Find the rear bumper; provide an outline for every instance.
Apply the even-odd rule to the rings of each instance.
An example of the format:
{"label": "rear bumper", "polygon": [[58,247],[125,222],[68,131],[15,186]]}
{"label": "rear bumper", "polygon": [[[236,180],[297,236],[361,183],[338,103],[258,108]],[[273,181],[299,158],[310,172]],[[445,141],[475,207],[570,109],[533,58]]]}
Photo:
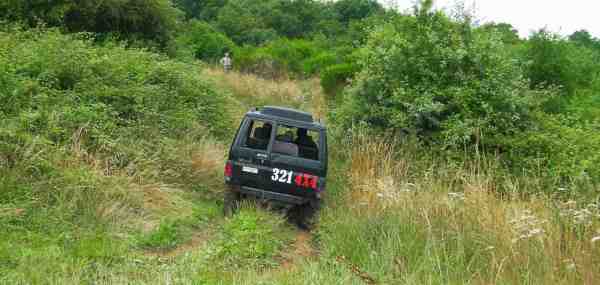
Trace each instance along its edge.
{"label": "rear bumper", "polygon": [[242,194],[252,196],[258,199],[265,200],[272,200],[289,204],[293,204],[298,205],[304,204],[310,201],[310,199],[302,197],[281,193],[268,191],[256,188],[249,187],[245,186],[236,186],[230,185],[233,191],[236,191]]}

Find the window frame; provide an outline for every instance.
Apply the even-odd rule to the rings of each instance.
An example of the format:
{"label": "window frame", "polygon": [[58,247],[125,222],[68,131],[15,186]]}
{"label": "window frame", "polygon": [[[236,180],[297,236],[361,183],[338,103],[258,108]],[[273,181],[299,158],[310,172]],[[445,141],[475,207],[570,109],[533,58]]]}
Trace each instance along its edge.
{"label": "window frame", "polygon": [[[321,139],[323,133],[321,129],[315,128],[306,127],[288,123],[276,121],[272,131],[271,143],[270,141],[269,146],[269,153],[274,154],[278,156],[282,156],[287,158],[298,159],[309,162],[314,163],[323,163],[323,143],[324,143]],[[306,158],[298,156],[294,156],[282,153],[272,152],[272,146],[276,139],[277,131],[281,125],[291,128],[305,128],[310,132],[314,132],[318,133],[319,137],[317,145],[318,153],[318,159],[316,160]]]}
{"label": "window frame", "polygon": [[[271,149],[274,137],[274,134],[276,123],[275,121],[265,119],[261,118],[247,117],[244,121],[243,125],[243,129],[242,136],[239,136],[239,147],[244,149],[266,153],[271,153]],[[262,149],[254,148],[247,146],[247,141],[250,136],[251,127],[253,126],[255,121],[259,121],[265,123],[270,123],[272,126],[270,137],[266,149]]]}

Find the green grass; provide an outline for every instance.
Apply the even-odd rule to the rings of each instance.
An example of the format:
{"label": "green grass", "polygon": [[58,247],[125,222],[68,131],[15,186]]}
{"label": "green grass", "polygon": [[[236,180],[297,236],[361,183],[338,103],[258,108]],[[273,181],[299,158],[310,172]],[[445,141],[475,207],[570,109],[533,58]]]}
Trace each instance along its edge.
{"label": "green grass", "polygon": [[273,213],[268,213],[251,206],[241,208],[240,212],[224,223],[221,229],[219,239],[215,241],[214,247],[216,248],[214,257],[223,262],[226,267],[266,267],[276,265],[273,259],[280,250],[289,245],[292,240],[292,231],[291,226],[286,224],[286,219]]}
{"label": "green grass", "polygon": [[180,243],[184,241],[184,235],[183,231],[179,225],[178,221],[163,220],[157,228],[148,233],[142,234],[137,240],[138,245],[143,248],[150,249],[171,249],[175,247]]}
{"label": "green grass", "polygon": [[[591,206],[589,197],[568,193],[550,197],[540,194],[559,186],[546,176],[517,176],[505,170],[496,158],[473,158],[456,152],[454,158],[443,157],[424,148],[371,136],[347,139],[348,131],[330,127],[330,160],[327,190],[318,228],[311,233],[310,243],[315,253],[286,260],[293,251],[298,233],[281,215],[248,203],[233,218],[222,217],[223,162],[235,123],[225,119],[212,126],[211,122],[222,115],[237,118],[253,103],[280,104],[314,110],[322,116],[328,112],[316,82],[269,82],[247,75],[223,74],[211,69],[203,71],[150,53],[116,47],[97,48],[86,42],[53,33],[0,35],[0,48],[36,61],[19,72],[15,70],[26,63],[0,52],[2,84],[9,84],[18,91],[0,117],[0,284],[365,284],[370,278],[382,284],[464,284],[468,283],[535,284],[593,283],[598,277],[600,242],[590,242],[600,234],[600,211]],[[71,44],[73,54],[90,61],[79,72],[60,62],[58,47]],[[168,96],[198,96],[206,100],[207,116],[190,116],[198,110],[189,107],[197,98],[189,98],[174,105],[161,106],[172,97],[161,97],[164,90]],[[224,79],[216,89],[210,83],[188,86],[187,80],[196,80],[200,76]],[[81,106],[75,98],[94,99],[116,97],[103,103]],[[141,95],[133,100],[113,89],[122,86]],[[544,234],[521,238],[524,232],[542,229]],[[92,77],[102,81],[107,89],[94,88]],[[570,188],[597,189],[597,185],[574,185]],[[213,102],[207,95],[223,96],[223,102]],[[102,65],[104,55],[114,57],[109,65]],[[29,41],[35,53],[16,38]],[[225,102],[231,103],[227,111],[218,109]],[[334,108],[340,96],[327,103]],[[129,114],[144,118],[128,120]],[[139,67],[131,57],[144,63]],[[519,222],[531,227],[517,228]]]}

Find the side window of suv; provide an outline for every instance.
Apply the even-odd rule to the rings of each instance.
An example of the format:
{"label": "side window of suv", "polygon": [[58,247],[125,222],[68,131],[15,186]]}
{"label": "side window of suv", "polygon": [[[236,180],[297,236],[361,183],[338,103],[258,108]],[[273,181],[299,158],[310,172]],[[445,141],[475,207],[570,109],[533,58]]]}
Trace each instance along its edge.
{"label": "side window of suv", "polygon": [[245,141],[243,146],[246,147],[259,150],[267,150],[268,145],[271,137],[272,125],[271,123],[257,120],[252,120],[249,126],[245,135]]}

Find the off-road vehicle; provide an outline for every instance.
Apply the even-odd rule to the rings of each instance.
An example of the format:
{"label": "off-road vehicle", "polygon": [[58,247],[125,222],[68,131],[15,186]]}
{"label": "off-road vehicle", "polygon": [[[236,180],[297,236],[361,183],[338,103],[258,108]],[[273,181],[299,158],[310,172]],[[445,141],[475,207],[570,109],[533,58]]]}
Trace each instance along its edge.
{"label": "off-road vehicle", "polygon": [[325,190],[327,170],[327,136],[325,126],[319,121],[315,121],[310,113],[282,107],[265,106],[259,109],[253,109],[247,112],[239,127],[230,149],[224,172],[227,188],[224,199],[225,215],[231,214],[242,199],[250,198],[260,200],[285,211],[300,227],[309,227],[315,214],[319,209],[322,195]]}

